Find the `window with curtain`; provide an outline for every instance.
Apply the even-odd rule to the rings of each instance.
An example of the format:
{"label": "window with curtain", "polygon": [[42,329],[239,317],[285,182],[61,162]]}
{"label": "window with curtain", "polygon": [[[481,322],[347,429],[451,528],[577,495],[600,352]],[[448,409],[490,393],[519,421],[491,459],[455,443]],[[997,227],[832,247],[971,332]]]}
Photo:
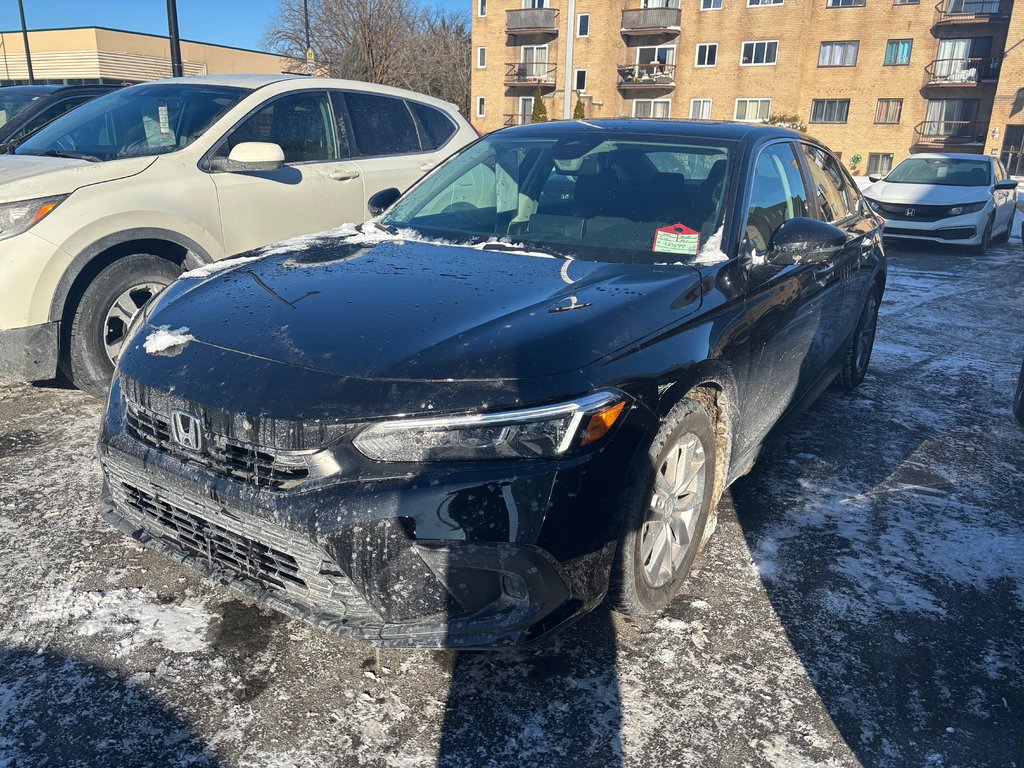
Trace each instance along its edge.
{"label": "window with curtain", "polygon": [[818,67],[827,67],[856,66],[859,48],[859,41],[828,41],[820,44]]}
{"label": "window with curtain", "polygon": [[883,175],[887,174],[891,171],[894,157],[892,153],[869,153],[868,160],[868,167],[867,171],[869,175]]}
{"label": "window with curtain", "polygon": [[810,123],[847,123],[850,100],[846,99],[823,99],[821,100],[813,100],[812,105]]}
{"label": "window with curtain", "polygon": [[712,99],[691,99],[690,119],[708,120],[711,119],[711,115]]}
{"label": "window with curtain", "polygon": [[668,118],[670,110],[670,100],[634,100],[633,116],[639,118]]}
{"label": "window with curtain", "polygon": [[771,98],[745,98],[736,100],[734,116],[734,120],[748,122],[755,122],[767,120],[770,115],[771,109]]}
{"label": "window with curtain", "polygon": [[895,39],[887,41],[884,64],[888,66],[900,66],[909,65],[911,59],[913,39]]}
{"label": "window with curtain", "polygon": [[900,122],[903,102],[903,98],[883,98],[877,100],[875,117],[874,122],[877,124],[897,124]]}

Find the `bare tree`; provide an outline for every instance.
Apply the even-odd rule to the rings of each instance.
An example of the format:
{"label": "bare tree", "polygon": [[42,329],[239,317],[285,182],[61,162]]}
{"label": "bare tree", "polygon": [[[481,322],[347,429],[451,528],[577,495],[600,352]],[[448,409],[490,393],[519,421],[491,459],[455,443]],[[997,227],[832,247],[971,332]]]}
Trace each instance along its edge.
{"label": "bare tree", "polygon": [[[332,76],[397,86],[419,91],[457,104],[464,114],[469,114],[471,35],[468,14],[426,9],[413,0],[309,0],[311,46],[316,53],[318,68]],[[303,0],[281,0],[278,16],[267,29],[264,39],[266,46],[282,54],[302,58],[306,52]]]}

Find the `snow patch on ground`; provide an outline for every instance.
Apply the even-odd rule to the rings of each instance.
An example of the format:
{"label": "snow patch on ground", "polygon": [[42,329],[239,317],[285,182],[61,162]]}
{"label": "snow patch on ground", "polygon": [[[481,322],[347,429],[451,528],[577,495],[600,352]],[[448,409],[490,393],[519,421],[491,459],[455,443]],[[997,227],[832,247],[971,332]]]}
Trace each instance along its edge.
{"label": "snow patch on ground", "polygon": [[195,340],[194,336],[189,333],[189,327],[183,327],[171,330],[169,326],[162,326],[149,333],[144,342],[144,350],[150,354],[165,354],[190,342]]}

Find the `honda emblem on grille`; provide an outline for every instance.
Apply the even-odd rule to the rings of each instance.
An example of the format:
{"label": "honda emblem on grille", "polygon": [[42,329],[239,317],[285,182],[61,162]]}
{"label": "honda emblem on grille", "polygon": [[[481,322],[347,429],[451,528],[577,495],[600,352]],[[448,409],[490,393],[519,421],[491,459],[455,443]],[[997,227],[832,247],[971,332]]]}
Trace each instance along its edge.
{"label": "honda emblem on grille", "polygon": [[907,217],[912,217],[916,216],[916,209],[914,208],[906,208],[904,212]]}
{"label": "honda emblem on grille", "polygon": [[202,436],[199,419],[194,415],[184,411],[176,410],[171,412],[172,432],[173,439],[184,448],[194,451],[202,450]]}

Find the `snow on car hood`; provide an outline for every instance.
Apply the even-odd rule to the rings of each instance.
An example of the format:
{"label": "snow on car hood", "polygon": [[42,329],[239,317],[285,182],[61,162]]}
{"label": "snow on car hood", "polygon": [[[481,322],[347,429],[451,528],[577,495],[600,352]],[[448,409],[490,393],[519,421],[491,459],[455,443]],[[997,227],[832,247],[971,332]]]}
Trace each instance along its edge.
{"label": "snow on car hood", "polygon": [[933,185],[902,183],[891,183],[881,180],[866,188],[863,193],[871,199],[890,204],[953,205],[961,203],[980,202],[992,196],[988,187],[973,187]]}
{"label": "snow on car hood", "polygon": [[78,159],[29,155],[0,155],[0,203],[11,202],[55,195],[68,194],[84,186],[110,181],[134,175],[144,170],[155,161],[154,157],[127,158],[105,162],[94,162]]}
{"label": "snow on car hood", "polygon": [[[627,265],[558,259],[401,240],[365,244],[338,238],[242,264],[204,279],[178,281],[147,317],[150,327],[187,328],[198,343],[339,376],[407,380],[518,379],[577,370],[695,311],[701,303],[701,274],[691,267]],[[179,358],[187,365],[188,349]]]}

